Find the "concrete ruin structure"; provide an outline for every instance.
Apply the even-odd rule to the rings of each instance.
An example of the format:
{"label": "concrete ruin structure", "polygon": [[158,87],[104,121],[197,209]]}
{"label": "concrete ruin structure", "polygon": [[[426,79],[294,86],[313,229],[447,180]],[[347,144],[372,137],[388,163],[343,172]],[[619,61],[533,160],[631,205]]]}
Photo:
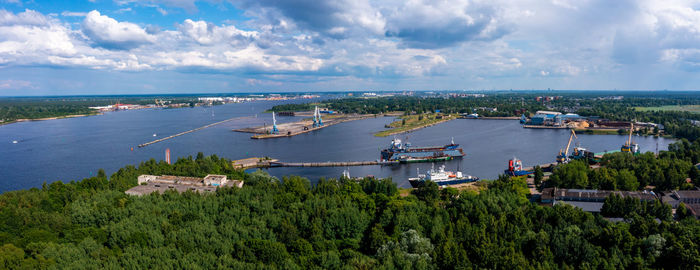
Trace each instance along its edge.
{"label": "concrete ruin structure", "polygon": [[138,177],[138,186],[132,188],[124,192],[129,195],[141,196],[156,192],[163,193],[169,190],[173,190],[179,193],[185,192],[189,190],[193,192],[198,192],[203,194],[215,192],[218,187],[233,187],[242,188],[244,183],[242,180],[230,180],[224,175],[218,175],[210,174],[202,178],[194,177],[163,175],[159,176],[151,175],[142,175]]}

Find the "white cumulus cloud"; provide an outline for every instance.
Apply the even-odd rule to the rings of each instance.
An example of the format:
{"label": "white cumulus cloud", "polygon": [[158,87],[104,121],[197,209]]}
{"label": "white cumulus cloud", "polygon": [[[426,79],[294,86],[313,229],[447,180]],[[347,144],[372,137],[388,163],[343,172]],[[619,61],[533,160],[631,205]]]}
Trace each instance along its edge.
{"label": "white cumulus cloud", "polygon": [[155,42],[155,37],[149,34],[142,28],[136,24],[128,22],[119,22],[112,18],[100,14],[100,12],[94,10],[88,13],[82,24],[83,31],[94,43],[97,46],[109,49],[113,49],[126,50],[138,47],[142,45]]}

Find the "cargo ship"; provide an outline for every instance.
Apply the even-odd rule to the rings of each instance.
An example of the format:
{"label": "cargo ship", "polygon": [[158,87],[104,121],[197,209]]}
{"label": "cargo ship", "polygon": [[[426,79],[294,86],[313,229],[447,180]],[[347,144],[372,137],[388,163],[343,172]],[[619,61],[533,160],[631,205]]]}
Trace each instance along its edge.
{"label": "cargo ship", "polygon": [[414,162],[427,162],[434,161],[430,159],[438,158],[449,157],[451,158],[460,158],[465,155],[463,151],[459,146],[459,144],[455,144],[454,141],[447,145],[442,146],[424,147],[412,147],[409,142],[404,143],[399,139],[394,138],[391,142],[391,144],[388,148],[381,151],[381,160],[392,161],[411,160]]}
{"label": "cargo ship", "polygon": [[433,168],[426,174],[421,174],[418,170],[417,177],[408,179],[412,187],[416,188],[420,186],[424,182],[428,180],[434,182],[440,186],[445,186],[465,183],[477,181],[480,179],[469,175],[463,175],[463,173],[459,171],[455,172],[445,171],[445,166],[441,165],[437,171]]}
{"label": "cargo ship", "polygon": [[507,170],[504,171],[504,173],[510,176],[522,176],[532,174],[535,172],[523,170],[522,165],[522,161],[514,157],[513,159],[509,161],[509,165]]}

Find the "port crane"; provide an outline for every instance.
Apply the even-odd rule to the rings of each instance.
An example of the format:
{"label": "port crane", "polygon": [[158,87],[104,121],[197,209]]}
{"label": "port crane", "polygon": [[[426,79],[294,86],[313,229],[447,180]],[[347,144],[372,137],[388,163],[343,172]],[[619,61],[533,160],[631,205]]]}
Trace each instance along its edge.
{"label": "port crane", "polygon": [[621,152],[627,152],[635,154],[639,152],[639,148],[638,144],[632,142],[632,135],[634,128],[633,123],[630,123],[630,129],[628,138],[621,148]]}
{"label": "port crane", "polygon": [[561,164],[568,163],[570,160],[568,156],[568,154],[573,138],[577,138],[577,137],[574,130],[570,128],[571,134],[566,147],[565,150],[560,150],[559,154],[557,157],[557,163]]}
{"label": "port crane", "polygon": [[164,101],[161,99],[162,100],[157,99],[153,100],[155,101],[156,106],[160,107],[164,107],[166,106]]}
{"label": "port crane", "polygon": [[273,125],[271,133],[274,134],[278,134],[279,132],[279,131],[276,124],[275,112],[273,110],[272,115]]}

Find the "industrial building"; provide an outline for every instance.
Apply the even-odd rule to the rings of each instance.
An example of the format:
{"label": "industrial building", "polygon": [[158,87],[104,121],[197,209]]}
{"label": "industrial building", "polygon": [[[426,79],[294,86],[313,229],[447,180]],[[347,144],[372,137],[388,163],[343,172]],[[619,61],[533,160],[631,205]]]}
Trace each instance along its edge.
{"label": "industrial building", "polygon": [[685,205],[685,206],[691,213],[691,214],[697,218],[700,218],[700,190],[696,189],[694,190],[683,190],[666,192],[666,193],[662,198],[663,202],[671,205],[674,209],[678,208],[681,202]]}
{"label": "industrial building", "polygon": [[163,193],[169,190],[173,190],[181,193],[189,190],[194,192],[198,192],[203,194],[215,192],[218,187],[235,187],[242,188],[244,182],[240,180],[228,180],[225,175],[216,175],[210,174],[203,178],[195,177],[176,176],[166,175],[159,176],[151,175],[142,175],[138,177],[138,183],[139,185],[128,190],[125,193],[129,195],[141,196],[156,192]]}
{"label": "industrial building", "polygon": [[554,205],[559,204],[568,204],[580,208],[585,211],[590,212],[600,212],[604,202],[607,197],[614,193],[624,198],[627,197],[632,197],[644,201],[652,201],[657,199],[657,195],[650,191],[624,191],[602,190],[572,189],[546,188],[542,191],[541,200],[542,203]]}

